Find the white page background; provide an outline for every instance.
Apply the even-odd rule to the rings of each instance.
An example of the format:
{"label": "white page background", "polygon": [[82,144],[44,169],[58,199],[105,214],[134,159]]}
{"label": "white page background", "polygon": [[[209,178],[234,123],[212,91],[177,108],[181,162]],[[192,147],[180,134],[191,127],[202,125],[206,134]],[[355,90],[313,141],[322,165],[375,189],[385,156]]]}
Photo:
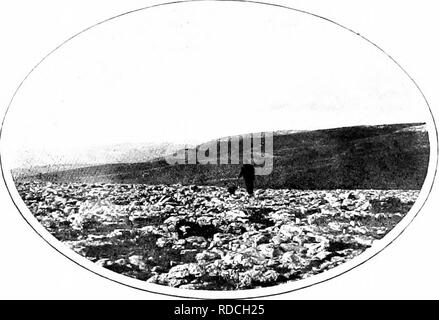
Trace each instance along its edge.
{"label": "white page background", "polygon": [[[0,185],[0,299],[170,299],[167,297],[132,289],[97,276],[75,264],[54,250],[30,228],[14,206],[2,182]],[[294,292],[273,297],[277,299],[439,299],[439,275],[436,270],[439,263],[437,229],[439,225],[438,206],[438,187],[435,185],[424,207],[414,221],[396,241],[371,260],[349,272],[327,282]],[[435,1],[359,1],[335,0],[281,1],[274,2],[314,13],[335,21],[360,33],[380,46],[401,64],[417,82],[428,99],[435,118],[439,120],[439,94],[437,76],[439,69],[439,47],[437,39],[439,24],[436,16],[439,6]],[[125,2],[111,0],[67,1],[41,0],[37,2],[27,0],[9,1],[0,2],[0,113],[2,117],[17,86],[36,63],[53,48],[70,36],[97,22],[127,11],[150,5],[158,2],[134,0]]]}

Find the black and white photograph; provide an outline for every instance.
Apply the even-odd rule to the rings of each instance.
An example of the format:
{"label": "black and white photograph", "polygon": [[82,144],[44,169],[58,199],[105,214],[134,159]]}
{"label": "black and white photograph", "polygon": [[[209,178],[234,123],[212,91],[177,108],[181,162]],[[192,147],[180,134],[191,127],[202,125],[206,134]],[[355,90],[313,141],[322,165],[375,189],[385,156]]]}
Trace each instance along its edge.
{"label": "black and white photograph", "polygon": [[330,18],[294,6],[294,2],[194,1],[152,2],[83,26],[53,44],[25,76],[4,112],[0,139],[1,168],[10,204],[15,205],[16,219],[24,218],[29,233],[36,231],[35,241],[54,247],[53,255],[65,256],[90,271],[90,277],[102,276],[104,280],[150,292],[190,298],[258,297],[302,289],[336,278],[363,264],[373,264],[374,256],[386,255],[386,249],[411,223],[415,223],[431,191],[437,164],[437,132],[431,106],[412,74],[380,43]]}

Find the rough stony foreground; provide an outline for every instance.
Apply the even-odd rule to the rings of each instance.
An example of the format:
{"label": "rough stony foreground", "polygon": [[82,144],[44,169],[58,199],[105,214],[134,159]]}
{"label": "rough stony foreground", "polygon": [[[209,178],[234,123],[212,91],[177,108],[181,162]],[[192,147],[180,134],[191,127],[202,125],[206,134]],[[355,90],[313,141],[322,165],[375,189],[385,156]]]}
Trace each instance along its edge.
{"label": "rough stony foreground", "polygon": [[230,290],[255,288],[305,278],[334,267],[356,256],[372,245],[373,241],[381,238],[399,222],[412,206],[420,191],[394,190],[343,190],[311,191],[289,190],[257,190],[254,198],[249,198],[241,188],[233,195],[229,194],[226,188],[217,187],[105,184],[58,184],[38,182],[17,182],[17,188],[22,198],[38,220],[58,239],[80,254],[110,270],[145,281],[176,287],[190,289]]}

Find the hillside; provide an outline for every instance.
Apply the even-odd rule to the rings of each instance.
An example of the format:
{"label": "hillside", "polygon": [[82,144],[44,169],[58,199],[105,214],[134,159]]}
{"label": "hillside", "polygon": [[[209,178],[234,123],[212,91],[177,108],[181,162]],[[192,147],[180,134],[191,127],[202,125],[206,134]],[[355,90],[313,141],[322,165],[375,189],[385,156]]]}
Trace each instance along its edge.
{"label": "hillside", "polygon": [[[322,189],[420,189],[426,176],[429,158],[429,138],[424,124],[415,123],[374,126],[361,126],[298,132],[279,132],[274,135],[274,170],[269,176],[258,176],[256,182],[257,188]],[[155,184],[192,184],[225,186],[239,174],[239,165],[169,165],[163,158],[147,162],[107,164],[46,173],[26,177],[26,179],[34,179],[57,182]]]}
{"label": "hillside", "polygon": [[184,144],[175,144],[167,142],[159,143],[144,143],[137,142],[133,143],[117,143],[74,146],[67,145],[63,148],[51,146],[50,148],[32,147],[28,148],[18,147],[14,158],[15,164],[14,175],[29,175],[41,173],[48,173],[56,171],[63,171],[71,169],[76,169],[80,167],[87,167],[112,163],[137,163],[150,161],[166,155],[184,147]]}

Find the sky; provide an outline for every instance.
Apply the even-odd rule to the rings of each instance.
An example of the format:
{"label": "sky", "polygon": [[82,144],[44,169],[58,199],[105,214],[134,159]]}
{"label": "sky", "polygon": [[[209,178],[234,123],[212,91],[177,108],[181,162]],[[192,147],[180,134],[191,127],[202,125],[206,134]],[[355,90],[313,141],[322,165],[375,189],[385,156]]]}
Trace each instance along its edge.
{"label": "sky", "polygon": [[299,12],[268,6],[247,3],[193,2],[143,10],[100,24],[70,41],[50,55],[27,79],[13,101],[4,125],[3,137],[12,158],[18,163],[26,156],[38,163],[36,155],[43,152],[61,155],[101,146],[150,143],[195,144],[221,137],[252,132],[284,130],[308,130],[346,126],[428,121],[430,116],[422,96],[410,80],[388,57],[362,38],[329,22]]}

